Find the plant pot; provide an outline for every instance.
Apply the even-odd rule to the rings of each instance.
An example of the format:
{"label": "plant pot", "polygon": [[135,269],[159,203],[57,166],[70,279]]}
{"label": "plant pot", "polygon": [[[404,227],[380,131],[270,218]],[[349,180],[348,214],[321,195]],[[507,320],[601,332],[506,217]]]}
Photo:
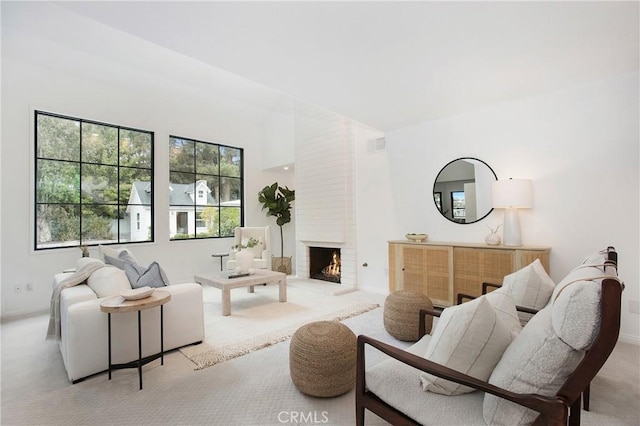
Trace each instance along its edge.
{"label": "plant pot", "polygon": [[291,261],[292,257],[272,257],[272,270],[277,272],[281,272],[290,275],[292,272]]}

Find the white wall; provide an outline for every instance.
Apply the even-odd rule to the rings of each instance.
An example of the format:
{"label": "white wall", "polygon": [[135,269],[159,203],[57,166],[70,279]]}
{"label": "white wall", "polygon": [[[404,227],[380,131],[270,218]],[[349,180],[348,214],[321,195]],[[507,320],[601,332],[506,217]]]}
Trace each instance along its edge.
{"label": "white wall", "polygon": [[[535,208],[521,211],[522,238],[525,244],[551,246],[551,277],[557,282],[589,253],[613,244],[620,253],[620,275],[625,281],[621,335],[626,339],[640,342],[640,316],[629,311],[629,302],[639,300],[639,235],[639,77],[637,72],[557,92],[484,109],[476,112],[425,123],[386,134],[387,146],[386,165],[381,157],[370,156],[370,165],[360,167],[359,181],[377,183],[375,189],[359,184],[361,200],[367,195],[367,204],[359,207],[358,220],[370,220],[373,211],[381,218],[369,231],[379,236],[375,257],[379,262],[386,247],[381,241],[387,239],[402,239],[406,232],[428,232],[432,241],[483,242],[489,226],[502,222],[503,211],[494,211],[485,219],[475,224],[454,224],[444,219],[435,208],[431,194],[434,179],[442,166],[457,157],[472,156],[487,162],[501,179],[512,177],[533,179]],[[374,189],[376,197],[368,195]]]}
{"label": "white wall", "polygon": [[[263,126],[270,112],[216,88],[214,82],[194,88],[189,78],[182,79],[178,71],[184,69],[186,73],[202,71],[202,64],[147,44],[118,32],[98,26],[87,20],[65,14],[47,4],[3,4],[1,189],[2,199],[2,255],[1,264],[2,316],[8,316],[48,309],[53,274],[74,266],[81,254],[78,248],[34,252],[32,223],[33,209],[33,110],[38,109],[142,129],[155,131],[155,188],[168,188],[168,141],[171,134],[245,148],[245,222],[253,226],[276,225],[259,209],[257,192],[274,179],[274,173],[263,171]],[[173,282],[191,281],[194,273],[219,269],[219,261],[210,254],[230,250],[232,239],[214,239],[169,242],[168,192],[160,190],[155,193],[155,242],[132,245],[132,250],[142,264],[157,260]],[[49,39],[42,31],[47,28],[64,32],[66,27],[84,34],[78,43],[87,42],[94,50],[86,51],[81,45],[74,49],[73,42],[57,44],[55,31]],[[129,59],[139,61],[147,70],[129,64]],[[174,80],[167,79],[166,70],[173,67]],[[26,283],[33,283],[34,291],[26,292]],[[16,285],[22,285],[22,293],[13,292]],[[97,249],[91,249],[91,257],[98,257]],[[280,239],[272,228],[274,242]],[[86,39],[96,37],[92,44]]]}

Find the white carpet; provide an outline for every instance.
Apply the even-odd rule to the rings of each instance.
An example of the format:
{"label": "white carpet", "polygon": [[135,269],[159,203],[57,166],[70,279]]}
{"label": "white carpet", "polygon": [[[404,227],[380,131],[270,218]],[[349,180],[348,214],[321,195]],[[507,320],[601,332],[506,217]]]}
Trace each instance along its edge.
{"label": "white carpet", "polygon": [[[163,367],[158,360],[143,366],[144,390],[138,390],[138,377],[136,369],[115,371],[110,382],[105,372],[74,385],[70,384],[66,376],[57,343],[43,340],[49,318],[47,313],[33,317],[3,322],[1,330],[2,348],[1,352],[2,388],[0,424],[11,426],[34,425],[153,425],[276,426],[286,424],[323,424],[331,426],[349,426],[355,424],[354,391],[335,398],[314,398],[299,393],[290,379],[288,360],[289,341],[283,342],[199,371],[194,371],[194,364],[177,351],[167,353]],[[638,426],[640,419],[638,404],[640,397],[640,346],[620,342],[602,371],[591,384],[591,412],[582,412],[582,426]],[[398,346],[405,346],[386,333],[382,325],[382,308],[342,321],[357,334],[365,334]],[[320,301],[334,301],[326,309],[333,310],[357,302],[383,303],[384,296],[355,292],[327,299],[321,294],[311,294]],[[384,421],[367,412],[366,425],[388,425]],[[372,367],[381,357],[367,354],[367,365]],[[232,306],[232,313],[242,314],[239,306]],[[451,426],[461,426],[452,418]]]}
{"label": "white carpet", "polygon": [[220,290],[210,287],[204,286],[205,326],[205,338],[202,344],[181,348],[180,351],[195,364],[195,369],[199,370],[271,345],[287,340],[299,327],[310,322],[322,320],[332,320],[339,321],[368,311],[378,307],[379,303],[353,303],[352,298],[342,296],[337,297],[322,293],[316,293],[295,287],[288,287],[287,302],[278,302],[278,285],[256,286],[254,293],[249,293],[243,288],[232,290],[232,314],[228,316],[221,316]]}

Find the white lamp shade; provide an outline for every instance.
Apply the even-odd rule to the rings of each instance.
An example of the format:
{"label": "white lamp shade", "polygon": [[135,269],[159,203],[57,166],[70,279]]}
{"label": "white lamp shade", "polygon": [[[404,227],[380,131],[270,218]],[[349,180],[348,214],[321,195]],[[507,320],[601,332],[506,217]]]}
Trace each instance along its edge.
{"label": "white lamp shade", "polygon": [[533,188],[531,180],[523,179],[511,179],[507,180],[499,180],[492,183],[492,208],[529,208],[533,207]]}

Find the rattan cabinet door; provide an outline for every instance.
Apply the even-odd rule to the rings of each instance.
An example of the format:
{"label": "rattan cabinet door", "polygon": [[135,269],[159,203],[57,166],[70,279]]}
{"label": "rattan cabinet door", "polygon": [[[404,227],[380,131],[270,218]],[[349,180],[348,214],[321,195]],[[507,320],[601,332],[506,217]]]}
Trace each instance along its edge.
{"label": "rattan cabinet door", "polygon": [[482,283],[487,282],[501,284],[503,280],[504,276],[514,271],[516,258],[514,250],[485,249],[473,248],[455,247],[453,256],[454,258],[454,292],[456,296],[460,293],[476,297],[482,295]]}
{"label": "rattan cabinet door", "polygon": [[429,297],[435,305],[448,306],[452,304],[453,298],[453,282],[452,277],[453,251],[451,246],[430,246],[415,244],[389,244],[390,277],[390,291],[403,290],[421,293]]}

